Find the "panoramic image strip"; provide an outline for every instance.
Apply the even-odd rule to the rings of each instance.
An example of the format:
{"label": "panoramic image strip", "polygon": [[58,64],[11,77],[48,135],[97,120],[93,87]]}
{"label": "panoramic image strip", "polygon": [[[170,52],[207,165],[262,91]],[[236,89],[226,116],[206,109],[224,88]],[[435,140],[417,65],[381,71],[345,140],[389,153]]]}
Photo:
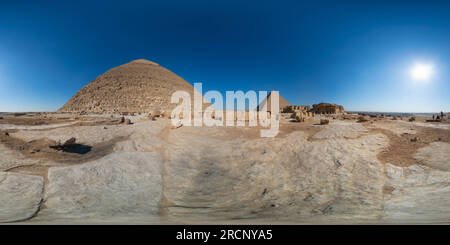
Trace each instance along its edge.
{"label": "panoramic image strip", "polygon": [[[225,225],[333,225],[450,224],[450,1],[323,1],[87,1],[1,1],[0,7],[0,225],[168,225]],[[280,236],[268,227],[255,230],[224,232],[226,239],[269,240]],[[171,238],[180,240],[195,239],[205,242],[220,238],[220,233],[191,233],[179,227]]]}

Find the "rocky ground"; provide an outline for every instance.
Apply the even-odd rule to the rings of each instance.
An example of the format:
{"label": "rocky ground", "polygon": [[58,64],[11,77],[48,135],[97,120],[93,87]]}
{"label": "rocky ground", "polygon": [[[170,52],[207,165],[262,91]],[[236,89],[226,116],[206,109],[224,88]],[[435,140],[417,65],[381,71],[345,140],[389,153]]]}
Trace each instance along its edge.
{"label": "rocky ground", "polygon": [[[172,129],[168,118],[148,119],[145,115],[126,116],[133,123],[127,124],[117,115],[82,115],[44,113],[20,115],[0,115],[0,222],[16,222],[37,224],[68,223],[112,224],[121,223],[147,224],[198,223],[259,223],[280,224],[335,223],[339,224],[362,223],[450,223],[450,130],[446,122],[409,121],[405,118],[394,120],[388,117],[368,117],[367,121],[359,122],[357,116],[329,116],[329,125],[320,125],[320,116],[300,123],[291,121],[288,115],[282,115],[279,136],[272,138],[261,138],[257,127],[183,127]],[[76,143],[64,146],[70,138],[76,138]]]}

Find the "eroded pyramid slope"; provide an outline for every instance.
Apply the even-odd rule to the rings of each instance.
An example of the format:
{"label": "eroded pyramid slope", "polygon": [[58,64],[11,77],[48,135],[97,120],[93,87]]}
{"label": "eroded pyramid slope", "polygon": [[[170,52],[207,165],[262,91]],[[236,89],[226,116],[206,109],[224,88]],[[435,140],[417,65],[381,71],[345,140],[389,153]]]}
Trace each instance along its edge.
{"label": "eroded pyramid slope", "polygon": [[111,69],[99,76],[81,89],[58,111],[63,112],[89,112],[98,113],[102,112],[113,113],[127,112],[142,113],[158,110],[172,110],[177,104],[171,104],[170,100],[173,93],[178,90],[183,90],[189,93],[193,99],[194,89],[192,85],[174,73],[154,62],[143,59],[139,59]]}

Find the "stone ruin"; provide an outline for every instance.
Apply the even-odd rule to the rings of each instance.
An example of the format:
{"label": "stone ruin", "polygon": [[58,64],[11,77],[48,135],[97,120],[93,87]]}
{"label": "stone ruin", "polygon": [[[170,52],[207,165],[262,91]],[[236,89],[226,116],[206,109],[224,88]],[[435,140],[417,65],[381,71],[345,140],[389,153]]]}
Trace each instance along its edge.
{"label": "stone ruin", "polygon": [[314,104],[312,108],[310,106],[306,105],[293,105],[285,106],[282,110],[283,113],[292,113],[290,118],[292,118],[299,122],[304,122],[306,118],[310,118],[317,114],[341,114],[345,113],[344,108],[343,106],[334,104],[325,103],[321,103],[319,104]]}
{"label": "stone ruin", "polygon": [[306,118],[309,118],[314,117],[313,113],[305,110],[293,110],[295,111],[291,114],[291,118],[293,118],[298,122],[304,122]]}
{"label": "stone ruin", "polygon": [[314,114],[341,114],[345,113],[344,109],[345,108],[341,105],[326,103],[320,103],[318,104],[313,104],[313,106],[311,110]]}
{"label": "stone ruin", "polygon": [[308,111],[310,110],[310,106],[306,105],[291,105],[284,107],[282,111],[284,113],[292,113],[296,111]]}

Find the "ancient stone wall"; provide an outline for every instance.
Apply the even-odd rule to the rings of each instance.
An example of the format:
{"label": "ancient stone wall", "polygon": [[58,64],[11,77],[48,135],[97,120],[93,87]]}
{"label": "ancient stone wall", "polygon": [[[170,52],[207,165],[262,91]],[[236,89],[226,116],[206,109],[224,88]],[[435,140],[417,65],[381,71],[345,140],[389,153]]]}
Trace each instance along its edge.
{"label": "ancient stone wall", "polygon": [[345,108],[341,105],[326,103],[320,103],[318,104],[314,104],[311,110],[314,114],[341,114],[345,112],[344,109]]}
{"label": "ancient stone wall", "polygon": [[288,105],[290,106],[285,106],[282,111],[284,113],[292,113],[296,111],[308,111],[310,110],[310,106],[306,105]]}

